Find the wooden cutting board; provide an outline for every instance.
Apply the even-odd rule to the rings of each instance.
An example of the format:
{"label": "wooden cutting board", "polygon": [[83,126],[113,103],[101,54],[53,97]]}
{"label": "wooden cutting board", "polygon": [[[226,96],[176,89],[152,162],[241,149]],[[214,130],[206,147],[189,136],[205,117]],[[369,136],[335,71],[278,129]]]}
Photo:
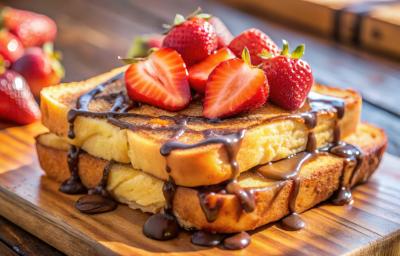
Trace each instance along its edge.
{"label": "wooden cutting board", "polygon": [[34,147],[34,136],[45,130],[39,123],[24,127],[13,127],[0,130],[0,214],[50,244],[69,255],[148,255],[164,253],[175,255],[225,255],[229,254],[244,255],[392,255],[400,255],[400,159],[386,154],[379,170],[367,184],[357,187],[354,192],[355,204],[346,206],[334,206],[327,203],[301,214],[308,226],[304,229],[294,232],[283,231],[273,224],[257,230],[252,236],[252,244],[242,251],[226,251],[215,248],[207,248],[191,245],[189,233],[182,232],[177,239],[165,242],[153,241],[142,235],[142,226],[148,215],[121,205],[113,212],[92,216],[85,215],[78,212],[73,205],[78,196],[70,196],[57,192],[58,184],[45,177],[38,164]]}

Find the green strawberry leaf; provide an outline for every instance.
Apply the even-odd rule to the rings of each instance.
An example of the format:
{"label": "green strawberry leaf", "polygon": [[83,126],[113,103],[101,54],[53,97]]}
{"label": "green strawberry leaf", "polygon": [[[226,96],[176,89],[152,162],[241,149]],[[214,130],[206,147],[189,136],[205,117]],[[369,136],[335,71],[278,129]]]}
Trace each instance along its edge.
{"label": "green strawberry leaf", "polygon": [[273,54],[268,51],[269,50],[263,49],[262,51],[258,56],[262,58],[263,59],[268,59],[274,56],[273,55]]}
{"label": "green strawberry leaf", "polygon": [[4,73],[6,70],[6,62],[2,56],[0,54],[0,75]]}
{"label": "green strawberry leaf", "polygon": [[196,17],[201,18],[207,20],[211,18],[213,16],[211,15],[206,13],[202,13],[197,15],[196,16]]}
{"label": "green strawberry leaf", "polygon": [[145,57],[147,53],[146,39],[145,36],[138,36],[134,38],[131,46],[128,52],[127,56],[130,58],[141,57]]}
{"label": "green strawberry leaf", "polygon": [[48,42],[43,45],[43,49],[44,53],[46,53],[48,55],[53,55],[54,50],[54,46],[53,43],[49,42]]}
{"label": "green strawberry leaf", "polygon": [[177,26],[181,24],[186,20],[184,16],[180,14],[176,14],[175,18],[174,19],[174,23],[173,21],[174,26]]}
{"label": "green strawberry leaf", "polygon": [[140,57],[132,58],[125,58],[118,56],[118,59],[125,63],[126,64],[131,64],[146,60],[147,58]]}
{"label": "green strawberry leaf", "polygon": [[251,66],[251,57],[249,51],[247,47],[245,47],[242,52],[242,55],[241,56],[243,61],[247,64]]}
{"label": "green strawberry leaf", "polygon": [[296,48],[291,54],[291,58],[298,59],[300,59],[304,54],[305,50],[305,46],[304,44],[300,44],[300,45],[296,47]]}
{"label": "green strawberry leaf", "polygon": [[57,51],[54,51],[54,46],[52,42],[47,42],[42,46],[43,51],[48,58],[50,62],[50,64],[52,68],[57,75],[58,77],[63,78],[65,74],[65,72],[64,68],[60,62],[61,58],[62,60],[62,56],[61,52]]}
{"label": "green strawberry leaf", "polygon": [[289,56],[289,46],[288,42],[284,39],[282,40],[283,44],[282,51],[281,50],[281,55],[285,56]]}

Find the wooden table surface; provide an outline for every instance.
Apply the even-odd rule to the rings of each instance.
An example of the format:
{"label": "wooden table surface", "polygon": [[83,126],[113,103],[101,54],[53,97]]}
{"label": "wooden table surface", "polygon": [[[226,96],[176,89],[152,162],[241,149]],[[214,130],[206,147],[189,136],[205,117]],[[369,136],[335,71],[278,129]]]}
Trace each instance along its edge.
{"label": "wooden table surface", "polygon": [[[33,1],[19,0],[2,0],[4,4],[43,13],[53,18],[58,24],[59,32],[55,47],[62,51],[64,58],[63,63],[66,69],[65,81],[72,81],[84,79],[108,70],[121,64],[117,57],[125,55],[133,37],[140,34],[162,32],[161,24],[171,22],[175,13],[188,14],[198,6],[202,6],[204,10],[221,18],[235,35],[247,28],[256,27],[266,32],[278,43],[283,37],[293,44],[305,43],[307,47],[305,58],[311,65],[317,81],[330,85],[342,87],[351,87],[361,92],[364,98],[363,111],[363,120],[377,124],[386,130],[389,137],[389,152],[400,157],[400,92],[400,64],[356,49],[337,44],[326,39],[322,39],[304,32],[294,30],[270,21],[264,17],[256,16],[242,12],[214,1],[188,0],[148,0],[144,1],[126,0],[111,1],[107,0],[71,0],[67,1],[57,0],[37,0]],[[58,251],[4,219],[0,216],[0,255],[63,255]],[[0,129],[11,125],[2,123]]]}

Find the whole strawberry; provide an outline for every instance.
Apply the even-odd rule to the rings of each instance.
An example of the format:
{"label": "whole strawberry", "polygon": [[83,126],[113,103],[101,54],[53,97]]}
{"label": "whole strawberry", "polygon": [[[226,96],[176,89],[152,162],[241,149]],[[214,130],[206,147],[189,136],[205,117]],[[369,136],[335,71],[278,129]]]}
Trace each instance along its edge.
{"label": "whole strawberry", "polygon": [[223,22],[217,17],[214,16],[210,18],[209,17],[208,22],[211,23],[214,27],[217,35],[218,45],[218,49],[225,47],[227,47],[232,40],[233,39],[233,35],[232,34]]}
{"label": "whole strawberry", "polygon": [[266,34],[259,30],[254,28],[246,30],[233,39],[230,43],[228,47],[234,52],[237,57],[240,57],[244,48],[247,47],[250,53],[251,59],[253,65],[257,65],[261,63],[263,59],[258,55],[264,50],[268,51],[271,55],[279,55],[280,51],[279,47],[269,38]]}
{"label": "whole strawberry", "polygon": [[[281,55],[268,58],[263,62],[263,68],[268,80],[270,88],[270,100],[275,104],[287,110],[295,110],[302,107],[312,86],[314,81],[311,69],[308,63],[300,59],[304,52],[305,46],[300,44],[290,55],[288,45],[285,40]],[[262,53],[265,57],[266,52]]]}
{"label": "whole strawberry", "polygon": [[5,70],[0,76],[0,119],[6,120],[13,121],[19,124],[28,124],[33,122],[40,117],[40,113],[39,108],[30,91],[28,86],[26,82],[22,76],[15,72],[10,70]]}
{"label": "whole strawberry", "polygon": [[14,61],[23,55],[24,49],[23,45],[22,44],[19,39],[5,29],[1,29],[3,30],[0,30],[0,54],[7,63],[6,64],[7,66],[11,65]]}
{"label": "whole strawberry", "polygon": [[51,42],[55,39],[57,32],[57,28],[55,22],[50,18],[44,15],[38,14],[33,12],[7,7],[1,11],[2,19],[4,25],[8,30],[19,38],[25,47],[40,46],[47,42]]}
{"label": "whole strawberry", "polygon": [[207,21],[205,15],[201,14],[196,16],[191,15],[186,19],[181,15],[177,14],[175,18],[173,27],[167,33],[162,46],[167,48],[171,48],[180,53],[187,66],[189,66],[198,62],[204,59],[216,50],[218,45],[217,35],[213,26]]}
{"label": "whole strawberry", "polygon": [[64,75],[64,70],[62,66],[59,61],[60,57],[58,53],[54,53],[51,44],[46,44],[43,49],[38,47],[29,48],[25,51],[24,55],[20,58],[12,65],[12,69],[21,74],[25,78],[29,85],[34,96],[38,97],[42,88],[48,86],[58,84]]}

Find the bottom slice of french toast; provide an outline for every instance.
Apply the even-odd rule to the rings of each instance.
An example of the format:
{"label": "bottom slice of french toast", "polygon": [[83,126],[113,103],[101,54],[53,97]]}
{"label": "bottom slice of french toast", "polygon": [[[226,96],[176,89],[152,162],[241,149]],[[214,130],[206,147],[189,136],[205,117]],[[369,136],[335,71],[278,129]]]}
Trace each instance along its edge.
{"label": "bottom slice of french toast", "polygon": [[[289,179],[279,183],[275,180],[268,179],[252,171],[248,171],[241,174],[238,179],[239,186],[252,191],[255,199],[255,205],[254,210],[249,212],[243,211],[240,201],[236,195],[221,193],[212,193],[208,195],[208,204],[219,204],[218,216],[212,222],[208,221],[203,211],[200,197],[201,191],[205,188],[191,188],[178,186],[173,201],[173,211],[179,222],[184,228],[192,228],[223,233],[232,233],[247,230],[252,230],[258,227],[280,219],[292,212],[301,213],[328,199],[344,185],[349,185],[350,175],[349,168],[345,168],[346,162],[344,158],[329,154],[320,154],[303,164],[299,173],[298,193],[291,210],[289,204],[295,180]],[[132,208],[148,212],[159,212],[165,204],[162,189],[164,182],[141,171],[134,169],[129,165],[115,163],[111,167],[111,171],[108,180],[107,189],[119,202],[128,204]],[[357,174],[351,185],[352,186],[366,181],[377,168],[386,147],[387,141],[385,133],[380,129],[367,124],[359,124],[357,132],[348,137],[344,141],[357,147],[362,151],[363,155]],[[68,145],[63,144],[48,134],[37,137],[36,143],[39,160],[43,169],[50,178],[60,182],[66,180],[70,175],[67,161]],[[110,163],[85,153],[79,155],[79,174],[84,185],[89,188],[94,187],[100,182],[104,168]]]}

